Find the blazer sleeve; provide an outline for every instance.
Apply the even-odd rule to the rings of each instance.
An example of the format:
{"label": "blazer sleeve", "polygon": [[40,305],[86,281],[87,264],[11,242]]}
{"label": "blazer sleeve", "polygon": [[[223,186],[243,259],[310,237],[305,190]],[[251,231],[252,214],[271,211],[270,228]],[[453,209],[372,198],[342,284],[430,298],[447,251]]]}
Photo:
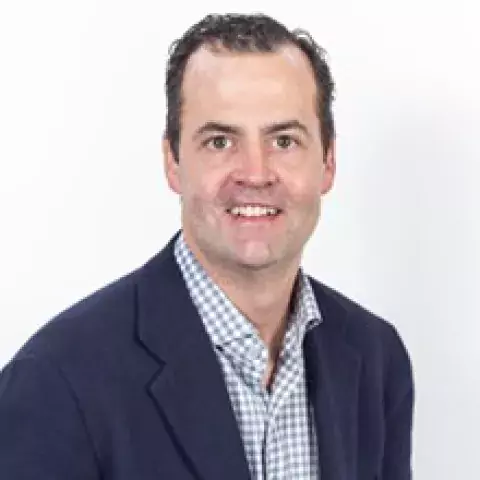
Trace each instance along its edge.
{"label": "blazer sleeve", "polygon": [[100,480],[98,466],[92,445],[73,391],[65,378],[60,371],[48,362],[29,356],[24,356],[11,362],[2,371],[0,377],[0,478],[12,480],[36,480],[40,479],[59,480]]}
{"label": "blazer sleeve", "polygon": [[384,400],[385,414],[385,434],[384,457],[382,480],[410,480],[412,476],[411,458],[412,454],[412,435],[414,400],[414,386],[411,362],[405,346],[395,329],[392,328],[388,350],[389,356],[388,365],[386,370],[387,374],[385,382],[386,387]]}

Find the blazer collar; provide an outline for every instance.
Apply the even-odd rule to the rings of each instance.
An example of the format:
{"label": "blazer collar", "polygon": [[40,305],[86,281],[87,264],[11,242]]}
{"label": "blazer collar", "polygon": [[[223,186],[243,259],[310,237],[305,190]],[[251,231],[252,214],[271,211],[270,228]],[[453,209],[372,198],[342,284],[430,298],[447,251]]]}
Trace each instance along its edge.
{"label": "blazer collar", "polygon": [[[161,365],[158,373],[148,386],[149,393],[169,425],[178,444],[198,477],[210,480],[247,480],[250,476],[241,437],[231,405],[221,369],[213,347],[187,289],[174,256],[174,244],[180,232],[177,232],[162,251],[152,259],[139,271],[137,336],[139,341]],[[356,456],[356,411],[360,362],[359,354],[345,342],[346,312],[321,284],[313,281],[314,291],[322,314],[323,322],[308,332],[305,338],[305,353],[308,389],[314,407],[322,480],[345,480],[352,477]]]}
{"label": "blazer collar", "polygon": [[147,387],[150,395],[168,424],[178,445],[189,460],[189,464],[199,478],[211,480],[245,480],[250,478],[242,441],[223,378],[223,374],[212,345],[189,295],[174,256],[173,248],[178,232],[160,253],[144,266],[140,273],[138,285],[138,338],[145,347],[163,366]]}

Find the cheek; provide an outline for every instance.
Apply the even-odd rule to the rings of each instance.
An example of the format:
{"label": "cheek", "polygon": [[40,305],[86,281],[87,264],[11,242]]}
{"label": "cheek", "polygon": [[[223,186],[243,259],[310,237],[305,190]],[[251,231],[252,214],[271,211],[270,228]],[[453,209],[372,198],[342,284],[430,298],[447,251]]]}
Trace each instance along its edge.
{"label": "cheek", "polygon": [[310,205],[313,206],[320,200],[321,190],[320,180],[316,181],[316,176],[312,174],[312,175],[300,178],[291,178],[288,188],[292,202],[305,207]]}
{"label": "cheek", "polygon": [[322,166],[320,155],[315,152],[294,158],[294,162],[287,165],[282,165],[282,169],[278,171],[280,177],[291,197],[299,201],[310,202],[318,198],[321,193],[321,189],[323,173],[323,164]]}
{"label": "cheek", "polygon": [[204,171],[193,171],[183,178],[183,185],[184,200],[192,204],[191,207],[196,210],[200,203],[205,207],[207,205],[216,203],[221,182],[220,176]]}

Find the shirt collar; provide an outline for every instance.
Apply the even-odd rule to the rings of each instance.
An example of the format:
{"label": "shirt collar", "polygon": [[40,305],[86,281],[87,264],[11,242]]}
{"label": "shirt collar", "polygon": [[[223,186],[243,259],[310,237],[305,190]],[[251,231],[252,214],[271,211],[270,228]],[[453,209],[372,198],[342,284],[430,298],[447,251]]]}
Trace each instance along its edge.
{"label": "shirt collar", "polygon": [[[211,279],[188,246],[182,231],[175,243],[174,254],[193,301],[199,313],[213,344],[218,347],[226,347],[233,342],[242,341],[249,338],[257,338],[257,331],[253,325],[235,306],[217,284]],[[301,342],[306,331],[321,323],[322,317],[312,288],[308,278],[300,267],[293,292],[291,314],[288,322],[295,328],[297,340]]]}

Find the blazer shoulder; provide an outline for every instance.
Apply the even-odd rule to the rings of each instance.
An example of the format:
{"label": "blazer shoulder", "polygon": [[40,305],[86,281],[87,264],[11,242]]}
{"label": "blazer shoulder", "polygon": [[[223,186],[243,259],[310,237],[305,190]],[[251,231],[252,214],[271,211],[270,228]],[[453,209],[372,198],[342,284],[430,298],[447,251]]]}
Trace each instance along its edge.
{"label": "blazer shoulder", "polygon": [[322,304],[327,303],[330,305],[334,305],[336,310],[342,312],[345,324],[345,328],[374,333],[382,336],[384,335],[389,336],[393,334],[398,334],[395,326],[388,320],[380,316],[351,298],[331,287],[312,277],[309,277],[312,286],[320,305],[319,305],[322,310]]}
{"label": "blazer shoulder", "polygon": [[27,339],[11,360],[15,361],[24,357],[31,357],[47,359],[54,364],[61,365],[72,364],[80,367],[86,358],[92,363],[97,362],[100,367],[104,367],[103,361],[107,358],[121,357],[126,354],[130,357],[136,343],[137,326],[136,322],[138,315],[140,299],[140,285],[147,285],[155,294],[155,289],[162,288],[162,282],[167,280],[169,271],[165,266],[173,257],[172,253],[175,236],[169,244],[137,267],[114,279],[74,303],[47,321]]}
{"label": "blazer shoulder", "polygon": [[106,343],[113,344],[122,334],[126,329],[131,333],[135,314],[135,287],[139,270],[134,270],[108,283],[77,301],[47,321],[35,332],[31,335],[18,351],[12,360],[31,356],[50,359],[55,362],[63,363],[67,358],[80,354],[85,357],[90,352],[104,348]]}
{"label": "blazer shoulder", "polygon": [[326,285],[315,278],[309,277],[321,311],[326,313],[324,320],[329,331],[340,330],[349,343],[362,353],[362,356],[371,358],[375,361],[384,365],[400,363],[407,369],[411,368],[410,356],[405,343],[396,326],[388,320],[378,315],[332,287]]}

